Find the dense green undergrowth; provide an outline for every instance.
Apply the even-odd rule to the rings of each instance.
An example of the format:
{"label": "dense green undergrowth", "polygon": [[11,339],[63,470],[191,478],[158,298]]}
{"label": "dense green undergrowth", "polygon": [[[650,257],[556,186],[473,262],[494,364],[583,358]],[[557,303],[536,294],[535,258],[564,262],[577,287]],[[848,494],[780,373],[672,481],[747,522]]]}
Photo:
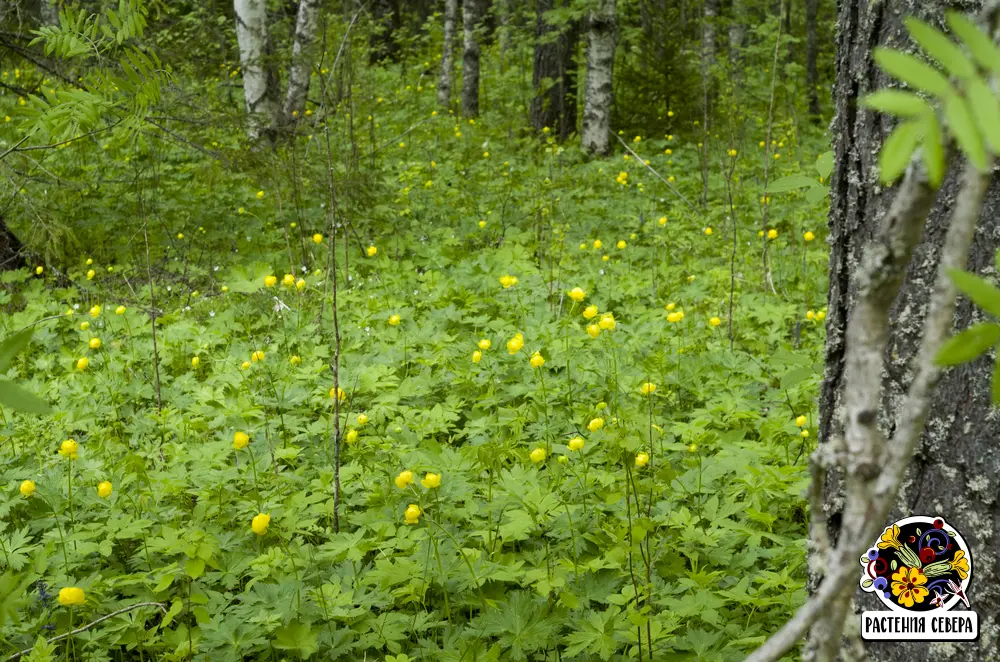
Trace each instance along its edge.
{"label": "dense green undergrowth", "polygon": [[[656,659],[736,660],[778,627],[804,598],[807,464],[821,364],[826,261],[823,200],[793,191],[762,198],[764,182],[795,174],[814,182],[830,171],[815,159],[826,149],[819,133],[748,117],[709,136],[709,196],[701,206],[700,126],[678,111],[664,134],[620,137],[683,195],[687,203],[625,150],[588,162],[577,149],[517,130],[517,99],[501,97],[474,123],[435,109],[433,87],[417,69],[378,69],[334,118],[301,126],[290,147],[245,157],[235,133],[195,128],[185,135],[209,155],[182,144],[101,134],[43,154],[38,162],[61,178],[92,182],[42,195],[26,186],[12,224],[34,240],[37,263],[2,275],[3,335],[34,325],[33,341],[5,374],[54,405],[50,416],[4,411],[0,440],[0,644],[8,655],[135,603],[152,602],[54,644],[39,643],[33,659],[123,660],[164,659],[609,660],[647,656],[650,643]],[[341,338],[339,422],[333,419],[335,329]],[[205,84],[205,104],[227,106],[220,92],[227,73]],[[331,269],[331,205],[337,205],[336,306]],[[84,604],[61,606],[57,595],[65,586],[83,589]],[[8,132],[20,121],[16,97],[3,96]],[[338,444],[342,495],[337,512],[334,493]],[[335,178],[327,181],[327,143]]]}

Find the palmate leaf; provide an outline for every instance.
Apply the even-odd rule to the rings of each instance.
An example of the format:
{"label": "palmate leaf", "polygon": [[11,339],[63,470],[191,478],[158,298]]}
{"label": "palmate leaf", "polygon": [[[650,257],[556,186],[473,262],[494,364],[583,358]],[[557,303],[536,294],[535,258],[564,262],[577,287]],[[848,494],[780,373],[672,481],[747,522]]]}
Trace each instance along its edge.
{"label": "palmate leaf", "polygon": [[29,391],[6,379],[0,379],[0,405],[8,407],[14,410],[37,414],[47,414],[51,412],[51,407],[43,400]]}
{"label": "palmate leaf", "polygon": [[922,133],[920,122],[911,120],[902,123],[892,132],[886,140],[880,153],[879,163],[880,169],[880,180],[887,185],[892,183],[902,175],[919,143]]}
{"label": "palmate leaf", "polygon": [[986,150],[978,130],[969,104],[962,96],[952,95],[945,100],[944,113],[948,126],[966,157],[979,171],[984,172],[988,169],[988,159]]}
{"label": "palmate leaf", "polygon": [[979,323],[950,338],[939,351],[934,361],[943,366],[953,366],[971,361],[978,357],[1000,341],[1000,325],[993,323]]}
{"label": "palmate leaf", "polygon": [[953,96],[954,92],[947,78],[939,71],[912,55],[886,48],[875,48],[874,57],[879,66],[885,71],[913,88],[927,93],[939,98],[945,98]]}
{"label": "palmate leaf", "polygon": [[955,11],[949,11],[946,16],[949,27],[959,38],[967,48],[979,65],[994,73],[1000,73],[1000,49],[995,45],[990,37],[985,33],[969,18],[963,14]]}
{"label": "palmate leaf", "polygon": [[904,22],[906,27],[910,34],[926,53],[932,57],[954,76],[965,79],[974,76],[976,72],[973,64],[965,55],[960,48],[943,33],[930,25],[914,17],[908,17]]}

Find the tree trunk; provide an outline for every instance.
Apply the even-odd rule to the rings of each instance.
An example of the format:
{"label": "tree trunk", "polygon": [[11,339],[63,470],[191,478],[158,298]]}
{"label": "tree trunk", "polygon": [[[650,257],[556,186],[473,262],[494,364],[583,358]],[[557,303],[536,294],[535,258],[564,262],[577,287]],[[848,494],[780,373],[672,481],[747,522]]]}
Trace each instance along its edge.
{"label": "tree trunk", "polygon": [[538,0],[537,9],[532,83],[535,94],[531,102],[530,114],[532,125],[537,132],[545,128],[558,129],[559,119],[561,104],[561,84],[560,37],[556,28],[546,21],[545,13],[553,9],[555,5],[554,0]]}
{"label": "tree trunk", "polygon": [[304,109],[312,70],[313,56],[321,0],[300,0],[297,16],[288,86],[284,108],[284,118],[286,123],[292,122]]}
{"label": "tree trunk", "polygon": [[438,104],[446,108],[450,105],[451,94],[453,81],[453,68],[454,40],[458,7],[458,0],[445,0],[444,27],[444,39],[440,75],[437,93]]}
{"label": "tree trunk", "polygon": [[806,83],[809,115],[813,122],[818,122],[820,114],[819,99],[817,87],[818,83],[817,66],[818,49],[817,34],[817,20],[819,0],[805,0],[806,44]]}
{"label": "tree trunk", "polygon": [[248,136],[253,142],[262,137],[272,138],[279,111],[277,74],[272,60],[268,35],[266,0],[234,0],[234,8],[246,106],[248,115]]}
{"label": "tree trunk", "polygon": [[0,216],[0,271],[12,270],[22,268],[26,266],[26,262],[23,253],[23,246],[16,236],[9,230],[3,218]]}
{"label": "tree trunk", "polygon": [[613,67],[617,38],[616,0],[597,0],[596,6],[591,12],[589,19],[589,30],[587,56],[587,68],[584,111],[581,134],[583,147],[587,152],[605,155],[610,152],[609,134],[611,109],[613,100]]}
{"label": "tree trunk", "polygon": [[578,68],[576,59],[580,28],[578,20],[573,20],[567,27],[560,40],[561,74],[559,141],[565,141],[576,130],[577,116],[578,82]]}
{"label": "tree trunk", "polygon": [[40,18],[43,25],[59,25],[59,8],[57,0],[40,0]]}
{"label": "tree trunk", "polygon": [[477,33],[480,19],[481,0],[462,0],[463,12],[463,74],[461,98],[462,112],[463,117],[476,117],[479,113],[480,46]]}
{"label": "tree trunk", "polygon": [[716,23],[718,15],[718,0],[704,0],[701,42],[701,72],[706,89],[712,89],[711,81],[712,69],[716,63],[717,45]]}
{"label": "tree trunk", "polygon": [[[974,644],[950,644],[945,648],[925,642],[864,642],[868,658],[877,662],[928,662],[946,657],[949,661],[970,662],[1000,659],[996,630],[1000,587],[997,559],[1000,539],[1000,454],[996,449],[1000,420],[990,402],[991,359],[982,359],[945,372],[935,390],[935,399],[911,468],[887,523],[908,515],[942,516],[961,533],[971,548],[976,562],[969,599],[980,616],[980,640]],[[896,190],[880,188],[877,177],[878,152],[894,123],[883,115],[860,107],[859,99],[890,82],[873,63],[872,48],[888,44],[897,48],[910,42],[902,25],[903,12],[912,12],[940,27],[947,0],[900,3],[843,0],[838,4],[834,136],[835,166],[831,182],[829,285],[825,374],[821,391],[819,440],[825,444],[843,431],[845,331],[859,288],[856,271],[864,247],[883,218]],[[882,411],[887,412],[878,423],[885,434],[897,427],[898,407],[912,378],[911,360],[919,348],[923,320],[939,260],[941,245],[958,189],[959,175],[953,171],[943,184],[890,315],[891,326],[882,385]],[[989,189],[967,269],[996,279],[994,259],[1000,233],[1000,189],[995,180]],[[829,480],[825,507],[831,541],[836,542],[842,516],[839,480]],[[955,329],[964,329],[983,316],[963,297],[955,313]],[[856,590],[855,611],[884,609],[873,595]],[[845,631],[857,637],[859,614],[849,613]]]}
{"label": "tree trunk", "polygon": [[[733,73],[737,72],[742,61],[742,52],[744,44],[746,40],[746,29],[747,31],[745,0],[732,0],[729,33],[729,45],[728,52],[730,68]],[[806,2],[816,2],[819,0],[806,0]]]}

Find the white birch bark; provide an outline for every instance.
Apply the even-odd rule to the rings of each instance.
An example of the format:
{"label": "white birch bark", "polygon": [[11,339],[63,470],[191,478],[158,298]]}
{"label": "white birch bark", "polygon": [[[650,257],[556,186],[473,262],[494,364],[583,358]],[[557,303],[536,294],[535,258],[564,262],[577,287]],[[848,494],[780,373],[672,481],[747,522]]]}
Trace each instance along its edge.
{"label": "white birch bark", "polygon": [[278,111],[274,77],[270,72],[265,57],[269,50],[268,45],[267,13],[265,0],[234,0],[234,8],[246,106],[248,117],[248,135],[251,140],[257,140],[263,135],[270,132],[275,124]]}
{"label": "white birch bark", "polygon": [[314,47],[316,36],[320,6],[320,0],[300,0],[297,16],[289,78],[283,112],[286,124],[291,122],[304,111],[311,74]]}
{"label": "white birch bark", "polygon": [[447,108],[450,102],[453,80],[453,65],[454,41],[458,8],[458,0],[445,0],[444,27],[444,38],[440,77],[437,92],[438,104]]}
{"label": "white birch bark", "polygon": [[609,133],[611,108],[613,99],[613,64],[617,41],[616,0],[597,0],[595,8],[591,10],[587,54],[587,67],[584,111],[581,132],[582,144],[585,150],[591,153],[606,154],[610,151]]}

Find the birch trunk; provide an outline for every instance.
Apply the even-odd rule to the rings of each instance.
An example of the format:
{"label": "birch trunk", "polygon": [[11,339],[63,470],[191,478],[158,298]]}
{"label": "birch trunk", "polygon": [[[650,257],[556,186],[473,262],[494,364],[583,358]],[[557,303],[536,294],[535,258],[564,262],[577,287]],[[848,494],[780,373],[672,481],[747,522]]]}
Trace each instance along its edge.
{"label": "birch trunk", "polygon": [[[728,54],[731,71],[735,72],[742,61],[742,52],[744,44],[746,40],[746,29],[747,31],[745,0],[732,0],[730,25],[729,28],[729,45]],[[806,2],[815,2],[818,0],[806,0]]]}
{"label": "birch trunk", "polygon": [[248,115],[248,136],[253,141],[266,137],[272,137],[279,110],[278,101],[277,76],[269,57],[270,51],[267,24],[266,0],[234,0],[234,8],[246,107]]}
{"label": "birch trunk", "polygon": [[712,70],[716,62],[717,44],[716,22],[718,15],[718,0],[704,0],[701,43],[701,72],[706,89],[712,89],[711,80]]}
{"label": "birch trunk", "polygon": [[59,25],[59,6],[57,0],[41,0],[40,5],[40,17],[43,25]]}
{"label": "birch trunk", "polygon": [[451,94],[453,82],[453,70],[454,40],[458,7],[458,0],[445,0],[444,27],[444,38],[440,76],[437,93],[438,104],[446,108],[450,105]]}
{"label": "birch trunk", "polygon": [[463,56],[463,74],[461,98],[462,112],[463,117],[476,117],[479,113],[480,44],[478,40],[477,30],[480,20],[481,0],[462,0],[463,10],[463,35],[464,39]]}
{"label": "birch trunk", "polygon": [[297,16],[288,85],[284,107],[284,118],[286,123],[291,123],[304,109],[310,81],[321,0],[300,0]]}
{"label": "birch trunk", "polygon": [[605,155],[610,152],[609,132],[611,111],[613,99],[613,66],[617,39],[616,0],[596,0],[596,7],[591,11],[588,40],[586,85],[584,110],[581,133],[583,147],[587,152]]}
{"label": "birch trunk", "polygon": [[[969,598],[980,616],[980,639],[976,644],[946,645],[911,642],[859,642],[859,611],[883,608],[871,594],[862,593],[854,580],[853,610],[848,610],[845,634],[856,649],[863,646],[868,659],[878,662],[984,661],[1000,659],[997,635],[1000,588],[997,551],[1000,547],[1000,458],[996,441],[1000,436],[1000,420],[990,402],[991,356],[945,372],[936,386],[933,403],[912,463],[887,520],[881,526],[906,515],[941,515],[959,530],[976,555],[974,582]],[[826,445],[844,433],[847,400],[854,386],[846,384],[845,337],[849,317],[853,318],[860,288],[858,269],[863,248],[875,233],[897,191],[878,186],[877,163],[879,149],[894,123],[883,115],[862,108],[856,101],[889,81],[873,64],[872,47],[890,45],[897,48],[910,43],[901,19],[914,14],[941,27],[943,10],[951,4],[945,0],[907,0],[895,3],[844,0],[838,4],[834,134],[835,168],[831,177],[830,260],[825,374],[820,397],[820,441]],[[889,328],[881,384],[881,414],[876,422],[883,434],[891,435],[901,426],[900,406],[914,377],[913,364],[921,342],[923,317],[927,310],[951,214],[959,200],[960,174],[953,168],[928,216],[920,243],[915,248],[902,288],[889,309]],[[994,258],[1000,236],[1000,188],[995,180],[989,187],[969,257],[968,269],[995,280],[997,275]],[[843,511],[843,481],[829,481],[823,509],[828,526],[810,533],[814,543],[827,534],[834,545],[849,518]],[[955,329],[962,330],[984,315],[961,297],[954,316]],[[844,653],[842,659],[855,659],[855,655]]]}

